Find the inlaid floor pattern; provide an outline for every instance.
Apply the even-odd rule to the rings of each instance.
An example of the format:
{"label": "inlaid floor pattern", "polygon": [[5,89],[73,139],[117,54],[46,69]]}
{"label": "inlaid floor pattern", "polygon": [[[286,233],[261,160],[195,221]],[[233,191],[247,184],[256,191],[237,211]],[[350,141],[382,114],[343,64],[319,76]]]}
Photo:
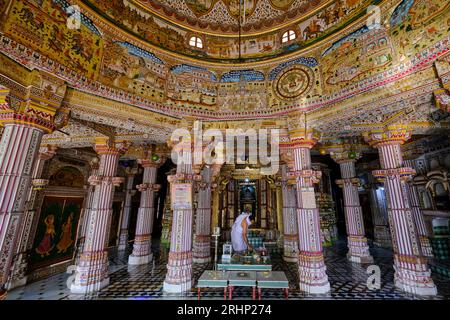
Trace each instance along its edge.
{"label": "inlaid floor pattern", "polygon": [[[6,299],[12,300],[59,300],[124,299],[197,299],[197,293],[195,286],[197,280],[204,270],[213,268],[212,263],[200,265],[194,264],[193,272],[194,288],[188,293],[181,295],[168,295],[161,292],[166,273],[167,249],[154,247],[154,260],[149,265],[128,267],[126,252],[118,253],[111,249],[110,256],[110,285],[96,294],[90,295],[71,294],[66,282],[71,274],[62,273],[11,291]],[[287,263],[283,261],[279,253],[272,253],[273,269],[285,272],[290,282],[290,288],[289,299],[337,299],[368,300],[450,299],[450,279],[437,274],[432,275],[440,293],[435,297],[420,297],[402,293],[394,288],[393,279],[392,255],[390,251],[376,247],[370,247],[375,260],[374,264],[379,265],[381,272],[381,288],[377,290],[370,290],[366,283],[369,276],[367,272],[367,265],[361,265],[349,262],[346,258],[347,249],[345,242],[338,242],[333,246],[324,249],[327,272],[331,286],[331,294],[315,296],[307,295],[299,291],[298,284],[297,265],[293,263]],[[202,299],[223,299],[223,289],[208,289],[202,291]],[[251,288],[236,288],[233,294],[234,300],[251,299]],[[284,299],[283,291],[279,290],[263,290],[262,299]]]}

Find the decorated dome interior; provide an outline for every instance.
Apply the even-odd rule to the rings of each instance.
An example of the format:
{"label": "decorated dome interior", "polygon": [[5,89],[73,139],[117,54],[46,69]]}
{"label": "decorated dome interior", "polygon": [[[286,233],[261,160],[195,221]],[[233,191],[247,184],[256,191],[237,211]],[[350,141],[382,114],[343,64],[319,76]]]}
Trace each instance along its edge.
{"label": "decorated dome interior", "polygon": [[[326,38],[365,14],[367,7],[378,1],[350,0],[327,1],[323,0],[204,0],[115,0],[101,1],[84,0],[85,4],[105,17],[111,22],[146,42],[169,51],[191,57],[210,61],[235,63],[243,61],[253,61],[269,59],[294,52]],[[187,39],[193,36],[199,37],[204,44],[201,48],[190,46]],[[294,34],[288,41],[283,41],[283,33],[290,31]]]}

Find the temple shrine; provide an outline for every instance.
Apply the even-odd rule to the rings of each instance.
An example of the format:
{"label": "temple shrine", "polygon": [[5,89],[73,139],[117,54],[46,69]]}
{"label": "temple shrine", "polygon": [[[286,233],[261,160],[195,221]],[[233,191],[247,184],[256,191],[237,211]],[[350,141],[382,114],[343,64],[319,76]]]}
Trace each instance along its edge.
{"label": "temple shrine", "polygon": [[[256,299],[450,300],[450,3],[446,0],[0,0],[0,300],[171,299],[209,300]],[[245,245],[245,250],[236,249],[236,236]]]}

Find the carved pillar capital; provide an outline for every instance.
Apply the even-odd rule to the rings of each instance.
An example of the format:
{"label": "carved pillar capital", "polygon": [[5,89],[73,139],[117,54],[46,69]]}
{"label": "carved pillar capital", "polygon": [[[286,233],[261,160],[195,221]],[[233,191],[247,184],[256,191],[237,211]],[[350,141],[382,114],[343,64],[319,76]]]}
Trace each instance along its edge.
{"label": "carved pillar capital", "polygon": [[411,138],[411,131],[407,125],[393,125],[378,129],[372,130],[363,134],[364,138],[367,143],[371,146],[377,148],[384,145],[389,145],[396,144],[401,145]]}

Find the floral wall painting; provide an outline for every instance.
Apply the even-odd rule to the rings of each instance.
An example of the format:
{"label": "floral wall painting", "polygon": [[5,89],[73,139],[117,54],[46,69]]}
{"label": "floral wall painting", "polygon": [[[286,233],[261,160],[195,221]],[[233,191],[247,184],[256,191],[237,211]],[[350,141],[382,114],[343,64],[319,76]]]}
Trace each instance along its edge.
{"label": "floral wall painting", "polygon": [[46,196],[43,201],[42,207],[32,250],[30,253],[30,269],[33,270],[72,259],[74,254],[78,225],[83,202],[83,198],[79,197],[73,198],[66,197]]}

